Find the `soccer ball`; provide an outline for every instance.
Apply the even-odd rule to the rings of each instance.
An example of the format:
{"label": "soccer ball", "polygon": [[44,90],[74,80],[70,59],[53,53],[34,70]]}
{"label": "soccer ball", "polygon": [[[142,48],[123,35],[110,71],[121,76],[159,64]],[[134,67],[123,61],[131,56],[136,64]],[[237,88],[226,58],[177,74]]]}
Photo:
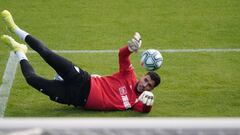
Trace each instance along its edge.
{"label": "soccer ball", "polygon": [[141,64],[146,70],[151,71],[158,69],[162,65],[163,59],[163,58],[161,54],[158,50],[153,49],[149,49],[147,50],[142,53],[141,60]]}

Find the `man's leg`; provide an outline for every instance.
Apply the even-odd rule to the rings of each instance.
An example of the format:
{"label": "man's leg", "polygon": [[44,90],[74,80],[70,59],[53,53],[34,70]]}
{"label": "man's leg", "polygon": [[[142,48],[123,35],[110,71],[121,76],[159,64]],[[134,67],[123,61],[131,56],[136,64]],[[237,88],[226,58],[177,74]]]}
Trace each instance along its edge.
{"label": "man's leg", "polygon": [[34,70],[30,64],[29,61],[25,60],[21,60],[20,63],[22,72],[28,84],[30,85],[39,91],[50,97],[50,99],[59,103],[66,104],[70,104],[69,93],[67,93],[67,89],[65,83],[61,81],[52,80],[48,80],[37,75],[36,74],[34,71]]}
{"label": "man's leg", "polygon": [[9,46],[10,46],[17,56],[20,62],[22,72],[28,84],[30,85],[39,91],[49,96],[51,100],[61,103],[66,104],[70,104],[69,98],[69,94],[66,93],[67,91],[66,85],[62,81],[50,80],[45,79],[37,75],[36,74],[34,70],[30,64],[25,54],[27,52],[27,48],[26,45],[22,44],[20,44],[10,37],[11,36],[4,35],[0,37],[2,41]]}
{"label": "man's leg", "polygon": [[[52,51],[47,48],[44,44],[35,38],[30,35],[26,32],[18,27],[15,23],[10,13],[6,10],[4,10],[1,14],[3,19],[7,25],[10,31],[14,33],[18,36],[24,41],[34,50],[39,53],[42,58],[61,76],[65,81],[72,81],[74,76],[80,72],[75,68],[75,67],[73,63],[58,55]],[[80,73],[82,72],[81,70]]]}
{"label": "man's leg", "polygon": [[41,77],[37,75],[36,74],[33,69],[29,62],[26,60],[21,60],[20,63],[22,72],[28,84],[30,85],[39,91],[49,96],[51,100],[64,104],[70,104],[69,97],[67,93],[66,95],[66,87],[63,82],[54,80],[48,80]]}
{"label": "man's leg", "polygon": [[25,42],[34,50],[39,53],[42,58],[60,75],[65,81],[72,81],[73,77],[77,74],[79,74],[79,72],[75,67],[73,63],[66,59],[58,55],[49,49],[40,41],[30,35],[27,35],[25,39]]}

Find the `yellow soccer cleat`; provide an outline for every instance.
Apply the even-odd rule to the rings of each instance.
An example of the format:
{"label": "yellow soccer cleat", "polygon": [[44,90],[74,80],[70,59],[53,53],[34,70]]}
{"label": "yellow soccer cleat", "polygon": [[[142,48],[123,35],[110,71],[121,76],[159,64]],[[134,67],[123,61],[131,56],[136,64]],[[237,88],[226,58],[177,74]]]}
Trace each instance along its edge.
{"label": "yellow soccer cleat", "polygon": [[15,23],[10,12],[8,10],[4,10],[1,12],[1,16],[3,20],[7,26],[10,31],[14,33],[15,29],[19,27],[15,24]]}
{"label": "yellow soccer cleat", "polygon": [[5,44],[9,45],[11,49],[15,52],[19,51],[25,53],[26,54],[28,49],[26,45],[25,44],[21,44],[17,42],[11,37],[7,35],[3,35],[2,34],[1,39]]}

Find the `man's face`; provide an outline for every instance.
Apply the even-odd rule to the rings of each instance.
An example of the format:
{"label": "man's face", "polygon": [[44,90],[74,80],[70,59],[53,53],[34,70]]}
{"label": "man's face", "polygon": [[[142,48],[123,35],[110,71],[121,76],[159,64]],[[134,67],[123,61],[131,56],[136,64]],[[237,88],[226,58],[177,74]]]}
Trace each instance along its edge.
{"label": "man's face", "polygon": [[137,87],[137,91],[141,93],[141,92],[145,91],[149,91],[153,90],[155,84],[154,79],[153,81],[149,75],[144,75],[146,76],[141,77],[139,81],[138,82]]}

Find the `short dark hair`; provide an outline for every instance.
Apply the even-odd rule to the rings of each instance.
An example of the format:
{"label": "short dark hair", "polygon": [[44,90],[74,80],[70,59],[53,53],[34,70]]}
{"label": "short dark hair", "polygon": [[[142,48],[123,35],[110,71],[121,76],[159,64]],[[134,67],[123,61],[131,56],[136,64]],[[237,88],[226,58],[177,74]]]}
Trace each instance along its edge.
{"label": "short dark hair", "polygon": [[161,78],[160,77],[157,73],[153,71],[149,71],[146,75],[149,75],[150,77],[155,83],[154,87],[158,86],[161,82]]}

